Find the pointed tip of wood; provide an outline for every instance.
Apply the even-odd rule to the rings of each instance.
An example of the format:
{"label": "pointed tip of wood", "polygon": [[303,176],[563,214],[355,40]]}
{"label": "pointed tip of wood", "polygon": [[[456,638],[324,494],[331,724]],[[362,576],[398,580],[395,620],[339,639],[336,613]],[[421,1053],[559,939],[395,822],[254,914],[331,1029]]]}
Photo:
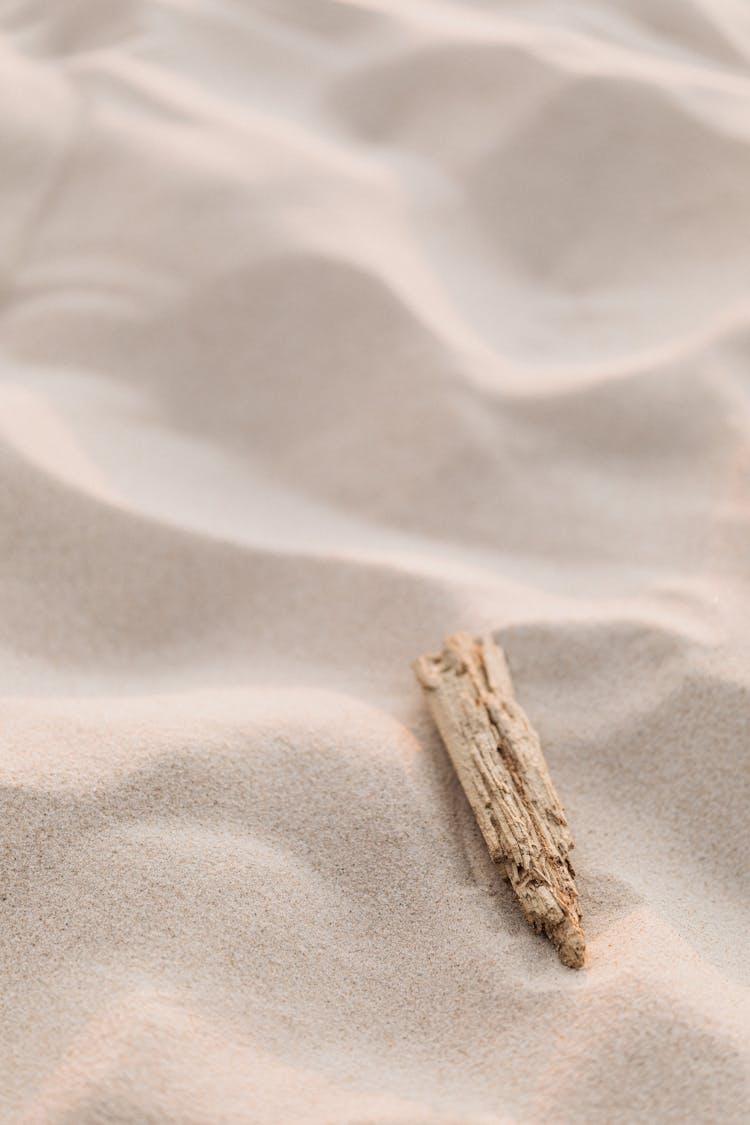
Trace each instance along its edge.
{"label": "pointed tip of wood", "polygon": [[571,919],[567,919],[551,936],[557,947],[560,961],[569,968],[578,969],[584,967],[586,960],[586,943],[582,928]]}

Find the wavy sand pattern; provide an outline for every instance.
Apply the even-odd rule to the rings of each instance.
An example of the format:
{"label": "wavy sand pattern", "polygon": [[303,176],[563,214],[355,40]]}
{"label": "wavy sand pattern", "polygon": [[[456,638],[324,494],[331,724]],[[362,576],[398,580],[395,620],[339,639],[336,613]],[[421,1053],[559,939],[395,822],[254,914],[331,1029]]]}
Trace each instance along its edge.
{"label": "wavy sand pattern", "polygon": [[[3,687],[0,1090],[2,1120],[43,1124],[123,1122],[398,1125],[739,1122],[748,1119],[747,891],[750,682],[750,14],[741,0],[612,0],[574,5],[447,0],[6,0],[0,4],[0,654]],[[496,631],[510,657],[518,696],[537,728],[573,827],[591,965],[572,975],[528,929],[490,861],[413,681],[408,662],[456,628]]]}

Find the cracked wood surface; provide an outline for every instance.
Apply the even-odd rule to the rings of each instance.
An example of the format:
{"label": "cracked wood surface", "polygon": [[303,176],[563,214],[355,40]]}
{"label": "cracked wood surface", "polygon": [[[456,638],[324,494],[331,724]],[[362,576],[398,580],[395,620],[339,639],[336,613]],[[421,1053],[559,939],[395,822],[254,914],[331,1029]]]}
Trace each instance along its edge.
{"label": "cracked wood surface", "polygon": [[585,945],[573,868],[567,855],[574,845],[563,809],[553,786],[537,735],[515,698],[505,655],[490,636],[476,638],[463,632],[447,637],[441,654],[420,656],[413,667],[494,862],[504,871],[530,924],[553,940],[563,964],[578,969],[584,964]]}

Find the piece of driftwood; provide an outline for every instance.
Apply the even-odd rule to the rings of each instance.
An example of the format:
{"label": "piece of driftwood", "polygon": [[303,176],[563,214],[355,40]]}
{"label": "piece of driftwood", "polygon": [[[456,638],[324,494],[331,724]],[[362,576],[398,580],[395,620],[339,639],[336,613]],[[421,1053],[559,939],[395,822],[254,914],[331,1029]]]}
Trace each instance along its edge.
{"label": "piece of driftwood", "polygon": [[506,657],[490,636],[476,638],[464,632],[447,637],[441,654],[421,656],[413,666],[492,858],[504,871],[530,924],[554,941],[562,963],[575,969],[584,965],[585,943],[573,870],[567,855],[574,845],[561,804],[554,789],[537,736],[515,698]]}

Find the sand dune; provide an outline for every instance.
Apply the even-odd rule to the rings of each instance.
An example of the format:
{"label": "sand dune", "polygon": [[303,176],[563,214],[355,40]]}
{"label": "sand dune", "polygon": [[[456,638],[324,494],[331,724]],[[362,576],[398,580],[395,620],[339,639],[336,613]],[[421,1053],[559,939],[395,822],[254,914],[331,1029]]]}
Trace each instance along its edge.
{"label": "sand dune", "polygon": [[[0,3],[0,665],[3,689],[0,1116],[11,1123],[214,1122],[417,1125],[745,1121],[748,1113],[747,872],[748,837],[750,342],[750,18],[738,0],[512,4],[447,0],[132,0]],[[455,628],[489,630],[501,638],[570,818],[591,961],[575,975],[528,928],[490,862],[408,666]]]}

